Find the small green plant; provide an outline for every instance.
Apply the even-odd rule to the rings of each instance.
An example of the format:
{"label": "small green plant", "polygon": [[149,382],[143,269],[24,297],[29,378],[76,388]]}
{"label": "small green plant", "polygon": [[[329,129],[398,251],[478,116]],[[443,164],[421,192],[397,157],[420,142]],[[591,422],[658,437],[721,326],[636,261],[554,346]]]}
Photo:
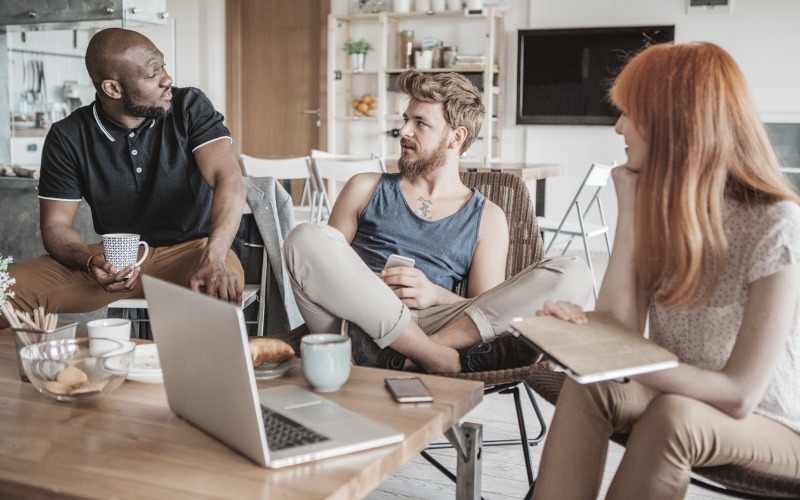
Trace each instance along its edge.
{"label": "small green plant", "polygon": [[344,44],[343,49],[345,51],[349,54],[365,54],[373,48],[369,41],[362,38],[354,41],[349,41]]}

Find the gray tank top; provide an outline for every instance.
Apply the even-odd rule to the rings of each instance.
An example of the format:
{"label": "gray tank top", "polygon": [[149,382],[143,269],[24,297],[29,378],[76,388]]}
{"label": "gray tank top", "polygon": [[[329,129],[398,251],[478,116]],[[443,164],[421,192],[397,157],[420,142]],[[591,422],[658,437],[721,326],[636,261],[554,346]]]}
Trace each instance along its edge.
{"label": "gray tank top", "polygon": [[421,218],[408,206],[400,188],[400,174],[383,174],[370,201],[360,215],[357,231],[351,246],[372,271],[381,271],[390,254],[394,253],[415,259],[415,266],[423,272],[430,281],[452,291],[456,285],[467,276],[477,242],[479,229],[486,198],[473,188],[472,197],[459,211],[441,220],[429,221]]}

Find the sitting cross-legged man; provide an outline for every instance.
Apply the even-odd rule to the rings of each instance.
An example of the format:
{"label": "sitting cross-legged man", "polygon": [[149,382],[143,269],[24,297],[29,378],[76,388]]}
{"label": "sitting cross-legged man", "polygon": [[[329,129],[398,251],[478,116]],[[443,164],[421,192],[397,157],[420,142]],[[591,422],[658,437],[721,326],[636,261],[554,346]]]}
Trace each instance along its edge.
{"label": "sitting cross-legged man", "polygon": [[[410,96],[401,135],[400,174],[363,173],[350,178],[336,201],[328,225],[308,223],[297,226],[285,241],[286,260],[298,306],[310,332],[338,332],[343,319],[347,321],[343,330],[351,339],[355,364],[395,369],[419,369],[432,373],[491,370],[532,364],[538,355],[513,336],[504,334],[513,316],[530,316],[549,299],[570,299],[585,304],[593,284],[587,264],[573,257],[546,259],[504,282],[510,232],[503,211],[478,192],[463,185],[458,174],[459,157],[476,139],[485,113],[480,94],[466,78],[454,73],[424,74],[411,69],[398,76],[399,87]],[[391,253],[415,259],[415,266],[383,268]],[[451,292],[462,279],[467,279],[467,299]]]}

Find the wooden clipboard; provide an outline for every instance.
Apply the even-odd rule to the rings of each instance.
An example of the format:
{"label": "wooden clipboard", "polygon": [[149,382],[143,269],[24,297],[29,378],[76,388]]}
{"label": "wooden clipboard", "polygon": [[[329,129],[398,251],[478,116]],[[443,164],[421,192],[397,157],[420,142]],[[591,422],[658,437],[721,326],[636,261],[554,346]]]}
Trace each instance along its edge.
{"label": "wooden clipboard", "polygon": [[574,324],[550,316],[519,319],[511,322],[510,327],[513,331],[521,335],[555,362],[563,367],[570,376],[580,383],[590,383],[671,368],[678,365],[678,360],[675,355],[626,326],[607,313],[592,311],[586,313],[589,321],[583,324]]}

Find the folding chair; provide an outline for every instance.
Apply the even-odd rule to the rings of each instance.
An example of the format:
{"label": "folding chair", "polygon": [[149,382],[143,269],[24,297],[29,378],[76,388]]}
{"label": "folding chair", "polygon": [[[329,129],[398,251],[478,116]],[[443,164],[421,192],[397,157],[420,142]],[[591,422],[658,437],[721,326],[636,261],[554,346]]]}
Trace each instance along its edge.
{"label": "folding chair", "polygon": [[[589,238],[603,235],[609,256],[611,251],[608,235],[609,227],[606,221],[599,194],[602,188],[606,186],[612,169],[616,166],[616,161],[610,166],[602,165],[598,163],[593,163],[563,217],[559,220],[537,217],[540,231],[554,233],[546,247],[545,254],[549,252],[560,235],[570,236],[562,251],[562,255],[566,253],[574,237],[581,237],[587,261],[593,276],[593,292],[596,300],[598,291],[588,243]],[[591,224],[586,221],[591,209],[596,205],[601,224]],[[569,221],[574,212],[577,222]],[[583,203],[588,199],[588,203],[584,207]]]}
{"label": "folding chair", "polygon": [[331,210],[330,201],[324,185],[316,174],[316,169],[314,163],[315,159],[329,159],[355,161],[375,159],[379,157],[374,153],[336,153],[315,149],[311,149],[310,154],[312,165],[312,172],[318,185],[320,194],[317,200],[319,206],[315,209],[311,210],[318,214],[314,220],[318,221],[322,220],[322,211],[329,215]]}
{"label": "folding chair", "polygon": [[311,165],[311,161],[308,156],[282,159],[268,159],[258,158],[242,154],[239,158],[244,177],[273,177],[279,180],[286,180],[290,181],[303,180],[303,190],[299,204],[294,207],[295,216],[296,220],[313,220],[313,208],[319,195],[319,189],[316,184]]}
{"label": "folding chair", "polygon": [[[353,176],[359,173],[371,172],[382,173],[386,172],[385,164],[381,158],[359,159],[312,158],[311,162],[313,173],[320,188],[320,194],[313,219],[318,222],[324,220],[323,210],[329,217],[331,206],[335,199],[337,193],[336,182],[346,182]],[[325,187],[327,180],[327,194]]]}

